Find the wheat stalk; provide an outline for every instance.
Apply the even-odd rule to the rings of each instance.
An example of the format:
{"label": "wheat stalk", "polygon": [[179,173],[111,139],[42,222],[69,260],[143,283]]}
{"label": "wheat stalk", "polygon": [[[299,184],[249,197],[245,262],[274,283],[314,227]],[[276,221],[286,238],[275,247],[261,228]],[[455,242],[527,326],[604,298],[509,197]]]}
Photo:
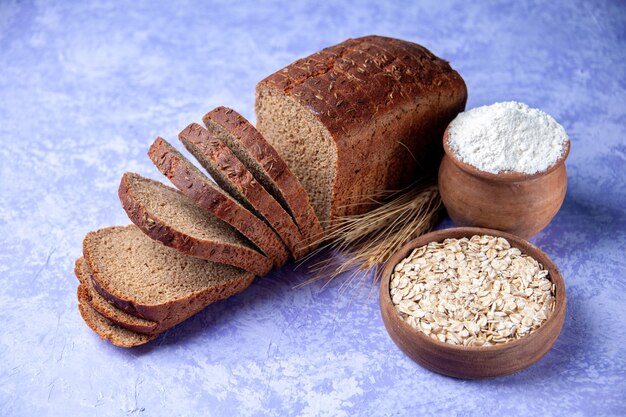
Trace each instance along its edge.
{"label": "wheat stalk", "polygon": [[[385,192],[369,199],[382,205],[364,214],[336,218],[324,238],[325,243],[306,259],[324,249],[332,249],[336,254],[314,264],[308,268],[315,274],[301,286],[320,279],[327,279],[326,285],[340,275],[352,270],[348,279],[342,284],[342,288],[351,284],[358,275],[365,276],[362,272],[374,271],[375,277],[374,284],[380,278],[381,268],[390,257],[407,242],[430,230],[436,221],[442,205],[437,184],[418,184],[406,190],[395,192]],[[380,198],[389,200],[386,203],[380,203]]]}

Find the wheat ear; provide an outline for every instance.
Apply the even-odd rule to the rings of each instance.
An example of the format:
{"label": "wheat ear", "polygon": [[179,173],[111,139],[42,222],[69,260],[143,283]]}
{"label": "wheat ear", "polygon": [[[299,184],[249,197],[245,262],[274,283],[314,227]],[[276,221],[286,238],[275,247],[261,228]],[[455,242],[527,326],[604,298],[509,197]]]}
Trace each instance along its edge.
{"label": "wheat ear", "polygon": [[352,270],[348,279],[341,286],[350,285],[357,276],[364,272],[375,271],[375,282],[379,277],[381,267],[390,257],[407,242],[430,230],[435,224],[442,204],[436,184],[419,184],[401,192],[389,192],[377,195],[372,200],[392,196],[389,200],[373,210],[363,214],[340,217],[334,220],[324,239],[325,243],[316,250],[314,254],[325,249],[333,249],[335,256],[331,256],[310,266],[314,276],[300,285],[304,285],[319,279],[326,279],[328,283],[338,276]]}

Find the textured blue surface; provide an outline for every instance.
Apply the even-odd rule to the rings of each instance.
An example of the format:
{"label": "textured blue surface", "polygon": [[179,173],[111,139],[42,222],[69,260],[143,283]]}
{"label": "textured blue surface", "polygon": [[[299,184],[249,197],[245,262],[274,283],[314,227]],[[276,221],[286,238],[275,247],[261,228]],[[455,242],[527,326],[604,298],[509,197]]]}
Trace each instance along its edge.
{"label": "textured blue surface", "polygon": [[[624,2],[554,1],[527,5],[460,1],[393,4],[382,1],[363,3],[292,2],[285,4],[243,1],[214,3],[133,1],[115,6],[110,2],[19,2],[0,0],[0,326],[0,416],[40,415],[285,415],[626,415],[626,302],[626,7]],[[129,223],[115,196],[119,179],[126,169],[157,176],[144,152],[157,133],[172,140],[178,131],[217,105],[228,105],[251,117],[255,82],[295,59],[347,38],[372,33],[399,37],[421,43],[451,62],[469,84],[469,107],[514,99],[549,112],[571,135],[572,149],[568,162],[569,188],[563,208],[549,227],[531,240],[547,252],[562,270],[568,290],[568,312],[563,332],[552,350],[533,367],[510,377],[486,381],[459,381],[428,372],[406,358],[388,338],[379,315],[376,292],[368,293],[370,278],[342,293],[338,282],[324,288],[319,284],[293,289],[307,278],[306,268],[288,266],[255,283],[246,293],[211,307],[146,346],[128,351],[99,340],[83,323],[76,308],[73,262],[81,253],[81,239],[89,229]]]}

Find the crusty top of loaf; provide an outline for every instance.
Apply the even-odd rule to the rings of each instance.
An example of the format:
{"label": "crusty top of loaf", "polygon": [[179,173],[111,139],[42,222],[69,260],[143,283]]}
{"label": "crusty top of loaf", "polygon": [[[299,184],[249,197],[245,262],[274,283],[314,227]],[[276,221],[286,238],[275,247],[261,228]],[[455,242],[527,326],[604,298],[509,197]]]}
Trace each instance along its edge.
{"label": "crusty top of loaf", "polygon": [[[407,41],[377,36],[367,36],[362,38],[348,40],[296,61],[261,81],[257,86],[256,106],[259,127],[270,143],[287,148],[294,142],[289,128],[272,132],[272,115],[282,111],[268,101],[270,97],[285,99],[285,103],[292,102],[306,113],[299,117],[312,119],[315,123],[311,126],[329,136],[334,143],[334,149],[322,149],[330,155],[327,174],[333,176],[330,197],[325,186],[318,186],[307,176],[310,172],[306,162],[302,163],[295,157],[288,161],[312,197],[313,204],[320,219],[332,221],[340,216],[361,213],[371,209],[372,203],[370,199],[382,191],[402,189],[417,179],[434,174],[443,152],[442,135],[446,126],[466,105],[467,89],[462,78],[446,61],[439,58],[422,46]],[[314,146],[328,146],[314,136],[307,136],[305,131],[303,139],[310,142],[304,151],[317,156]],[[328,215],[326,205],[330,205]]]}
{"label": "crusty top of loaf", "polygon": [[357,132],[358,128],[375,116],[383,114],[405,104],[413,105],[416,97],[427,97],[448,92],[467,91],[463,79],[446,61],[437,57],[427,49],[417,44],[397,39],[372,35],[345,41],[298,60],[259,82],[256,89],[271,88],[294,98],[316,115],[332,134],[339,132]]}

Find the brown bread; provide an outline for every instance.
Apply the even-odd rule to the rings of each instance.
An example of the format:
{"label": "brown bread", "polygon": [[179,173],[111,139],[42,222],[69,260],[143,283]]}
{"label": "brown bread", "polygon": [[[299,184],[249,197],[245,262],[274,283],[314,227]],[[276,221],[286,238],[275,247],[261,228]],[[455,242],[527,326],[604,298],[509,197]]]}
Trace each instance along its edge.
{"label": "brown bread", "polygon": [[251,123],[234,110],[221,106],[204,115],[203,121],[210,132],[224,142],[235,155],[239,159],[261,184],[292,216],[306,240],[307,251],[311,251],[316,247],[312,244],[322,238],[322,228],[309,201],[308,195],[297,178],[291,171],[283,159],[278,153],[255,128]]}
{"label": "brown bread", "polygon": [[134,316],[127,313],[119,309],[109,302],[97,292],[92,282],[91,273],[87,264],[82,256],[75,263],[75,267],[74,272],[84,290],[83,289],[82,299],[101,315],[121,327],[138,333],[147,334],[158,334],[164,330],[159,323]]}
{"label": "brown bread", "polygon": [[251,173],[222,141],[212,135],[204,128],[196,123],[192,123],[179,134],[179,138],[186,147],[219,185],[241,204],[265,220],[281,238],[291,252],[294,258],[298,259],[306,253],[304,238],[292,218],[282,207],[254,177]]}
{"label": "brown bread", "polygon": [[119,195],[123,207],[132,221],[145,233],[152,238],[185,254],[220,263],[236,266],[261,276],[266,274],[272,269],[272,261],[258,251],[254,247],[244,236],[177,190],[158,182],[133,173],[124,173],[120,184]]}
{"label": "brown bread", "polygon": [[281,155],[307,191],[318,218],[325,225],[338,216],[361,213],[371,209],[370,198],[384,190],[397,190],[424,176],[434,175],[442,155],[442,134],[448,123],[465,107],[467,92],[463,78],[446,63],[418,44],[376,35],[348,40],[296,61],[257,84],[256,102],[257,128]]}
{"label": "brown bread", "polygon": [[150,147],[148,155],[155,165],[182,193],[213,214],[236,229],[245,236],[270,258],[276,268],[285,264],[289,257],[289,253],[281,240],[268,225],[232,198],[197,168],[170,144],[159,136]]}
{"label": "brown bread", "polygon": [[108,301],[112,303],[119,309],[131,315],[160,323],[160,329],[166,329],[184,320],[212,303],[229,297],[244,290],[253,282],[254,275],[241,269],[188,256],[149,238],[134,225],[122,227],[111,227],[88,233],[83,243],[83,255],[90,271],[95,290]]}
{"label": "brown bread", "polygon": [[104,340],[108,340],[113,344],[120,347],[129,348],[144,344],[156,338],[158,335],[147,335],[134,332],[123,328],[102,316],[93,308],[88,303],[86,294],[86,290],[81,284],[77,291],[77,297],[79,301],[79,310],[82,317],[86,324],[97,334]]}

